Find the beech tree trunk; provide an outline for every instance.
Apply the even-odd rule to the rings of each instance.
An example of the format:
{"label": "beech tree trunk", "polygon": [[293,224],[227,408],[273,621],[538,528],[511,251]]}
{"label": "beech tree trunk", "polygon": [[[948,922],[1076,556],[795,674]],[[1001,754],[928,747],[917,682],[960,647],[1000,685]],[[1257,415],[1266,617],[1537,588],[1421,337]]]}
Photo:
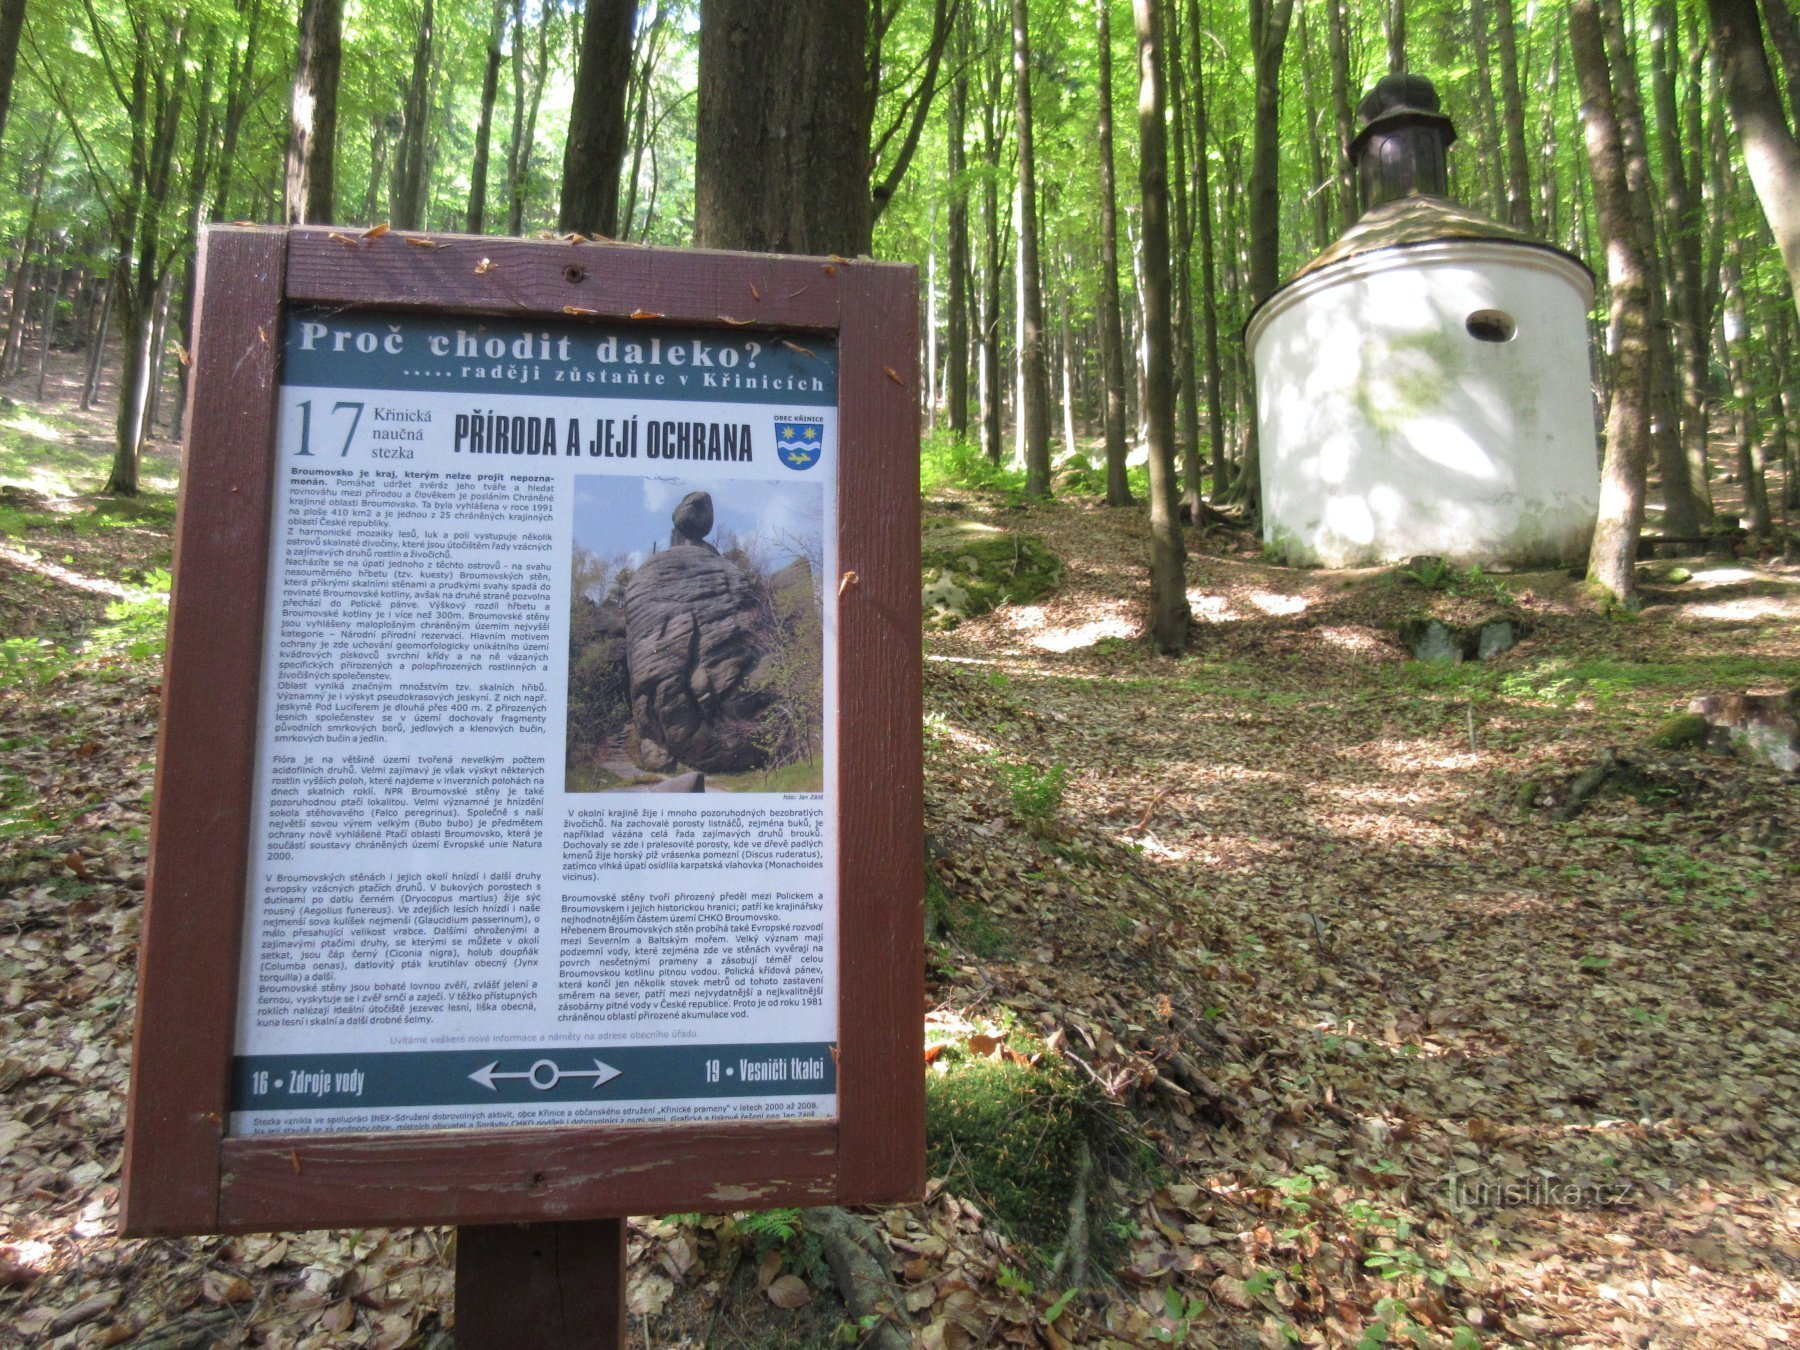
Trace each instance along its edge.
{"label": "beech tree trunk", "polygon": [[[1189,135],[1185,72],[1179,56],[1181,42],[1164,43],[1168,56],[1168,97],[1173,103],[1174,152],[1169,170],[1173,202],[1172,272],[1176,411],[1176,444],[1182,482],[1182,502],[1196,521],[1199,517],[1203,468],[1199,448],[1198,393],[1195,382],[1195,353],[1191,267],[1193,228],[1188,189],[1187,150]],[[1162,16],[1165,33],[1172,29],[1179,36],[1179,0],[1172,0]]]}
{"label": "beech tree trunk", "polygon": [[[1789,278],[1791,298],[1800,306],[1800,147],[1787,121],[1768,65],[1756,0],[1707,0],[1707,8],[1731,117],[1739,135],[1750,178],[1776,241]],[[1771,8],[1787,0],[1767,0]]]}
{"label": "beech tree trunk", "polygon": [[1770,532],[1772,520],[1766,482],[1766,455],[1751,368],[1743,278],[1744,242],[1740,234],[1731,238],[1722,268],[1726,319],[1721,339],[1721,349],[1731,385],[1736,467],[1744,496],[1744,527],[1752,536],[1766,536]]}
{"label": "beech tree trunk", "polygon": [[10,95],[15,73],[18,49],[26,13],[26,0],[0,0],[0,143],[3,143],[4,131],[10,105]]}
{"label": "beech tree trunk", "polygon": [[1143,298],[1145,333],[1146,416],[1149,454],[1151,557],[1151,634],[1156,649],[1163,654],[1180,654],[1185,648],[1191,614],[1185,592],[1185,549],[1180,522],[1174,439],[1173,349],[1170,296],[1170,247],[1159,0],[1133,0],[1139,67],[1140,188],[1142,204]]}
{"label": "beech tree trunk", "polygon": [[867,254],[870,228],[868,157],[872,105],[863,50],[869,33],[869,0],[790,0],[772,7],[759,0],[707,0],[700,29],[695,182],[696,244],[701,247],[780,252]]}
{"label": "beech tree trunk", "polygon": [[955,71],[947,99],[947,124],[949,191],[947,218],[947,264],[949,276],[945,394],[950,429],[958,437],[966,436],[969,428],[969,295],[970,251],[965,143],[969,86],[967,67],[967,22],[959,10],[954,32]]}
{"label": "beech tree trunk", "polygon": [[[1355,133],[1353,105],[1349,82],[1347,18],[1344,10],[1345,0],[1326,0],[1328,53],[1333,117],[1336,136],[1334,159],[1340,230],[1347,230],[1358,217],[1355,180],[1347,149]],[[1197,27],[1197,17],[1190,20],[1190,28]],[[1190,0],[1191,11],[1197,4],[1197,0]],[[1200,139],[1204,143],[1204,129]]]}
{"label": "beech tree trunk", "polygon": [[[1279,143],[1280,71],[1294,0],[1250,0],[1250,16],[1255,74],[1255,93],[1252,132],[1252,162],[1248,187],[1249,230],[1249,309],[1253,309],[1279,285]],[[1261,492],[1258,436],[1253,415],[1247,422],[1244,458],[1234,492],[1253,520],[1260,515]]]}
{"label": "beech tree trunk", "polygon": [[1650,168],[1636,63],[1628,44],[1623,13],[1617,0],[1601,0],[1600,12],[1605,31],[1622,150],[1624,154],[1628,201],[1639,253],[1645,262],[1648,335],[1651,343],[1651,447],[1663,496],[1665,532],[1680,537],[1692,536],[1699,526],[1671,390],[1674,382],[1674,361],[1665,314],[1666,305],[1657,247],[1653,205],[1657,190]]}
{"label": "beech tree trunk", "polygon": [[[1201,263],[1201,294],[1208,299],[1201,305],[1204,376],[1213,500],[1220,500],[1229,489],[1223,406],[1223,374],[1219,345],[1219,307],[1217,302],[1214,224],[1208,149],[1209,118],[1204,69],[1196,58],[1192,80],[1194,111],[1194,205]],[[1198,0],[1187,0],[1189,43],[1197,53],[1201,28]],[[1340,160],[1349,163],[1340,146]]]}
{"label": "beech tree trunk", "polygon": [[1519,228],[1529,230],[1533,228],[1528,156],[1526,148],[1524,110],[1512,0],[1491,0],[1494,10],[1496,43],[1502,94],[1501,110],[1506,154],[1507,221]]}
{"label": "beech tree trunk", "polygon": [[1112,83],[1110,0],[1095,0],[1097,23],[1097,98],[1100,184],[1101,244],[1100,285],[1097,320],[1100,328],[1104,413],[1104,435],[1108,506],[1124,506],[1132,503],[1127,477],[1126,410],[1126,384],[1118,276],[1117,195],[1113,148]]}
{"label": "beech tree trunk", "polygon": [[335,149],[338,89],[341,66],[343,0],[303,0],[300,16],[296,65],[290,104],[290,132],[287,152],[283,215],[288,223],[331,223],[335,208]]}
{"label": "beech tree trunk", "polygon": [[1683,452],[1696,529],[1711,523],[1713,513],[1706,461],[1709,407],[1709,335],[1711,317],[1702,281],[1704,218],[1699,206],[1694,160],[1699,146],[1683,146],[1683,122],[1675,86],[1680,65],[1675,0],[1657,0],[1652,36],[1652,90],[1663,177],[1665,227],[1670,238],[1668,253],[1670,261],[1669,316],[1674,354],[1680,373],[1680,423]]}
{"label": "beech tree trunk", "polygon": [[499,74],[503,59],[502,48],[506,19],[506,0],[495,0],[490,21],[485,52],[485,60],[474,154],[471,171],[471,191],[466,223],[466,230],[473,235],[484,232],[487,195],[487,177],[491,151],[493,114],[497,98]]}
{"label": "beech tree trunk", "polygon": [[216,222],[228,219],[240,135],[243,121],[256,85],[257,61],[260,49],[265,11],[261,0],[247,0],[243,10],[244,40],[241,53],[235,43],[228,43],[229,56],[227,73],[225,105],[220,121],[221,135],[217,158],[218,168],[209,217]]}
{"label": "beech tree trunk", "polygon": [[[598,234],[609,237],[617,236],[620,174],[626,150],[626,97],[630,83],[636,4],[631,0],[587,0],[563,166],[558,230]],[[706,22],[711,22],[712,7],[709,3]]]}
{"label": "beech tree trunk", "polygon": [[1584,138],[1594,189],[1596,213],[1608,263],[1612,323],[1617,343],[1601,479],[1598,518],[1589,558],[1588,581],[1621,606],[1635,606],[1635,553],[1643,516],[1652,366],[1649,327],[1648,272],[1631,214],[1625,160],[1597,0],[1572,0],[1569,13],[1570,45],[1580,89]]}
{"label": "beech tree trunk", "polygon": [[414,46],[411,72],[403,109],[403,128],[390,210],[393,226],[403,229],[419,229],[425,224],[426,172],[435,18],[435,0],[423,0]]}
{"label": "beech tree trunk", "polygon": [[1019,301],[1018,357],[1020,380],[1020,406],[1018,410],[1026,473],[1025,493],[1033,498],[1050,495],[1050,447],[1048,378],[1047,374],[1032,129],[1031,68],[1027,0],[1012,0],[1015,129],[1018,151],[1018,243],[1015,280]]}
{"label": "beech tree trunk", "polygon": [[990,59],[987,71],[987,95],[983,107],[984,151],[993,171],[984,175],[983,222],[984,253],[981,326],[981,408],[983,449],[991,463],[998,465],[1003,457],[1000,343],[1002,269],[1002,232],[998,186],[1003,127],[998,107],[1004,83],[1004,62],[998,58],[998,39],[990,33]]}
{"label": "beech tree trunk", "polygon": [[83,411],[91,410],[97,398],[103,380],[106,344],[110,330],[115,297],[119,283],[117,273],[108,273],[91,341],[89,357],[80,405]]}

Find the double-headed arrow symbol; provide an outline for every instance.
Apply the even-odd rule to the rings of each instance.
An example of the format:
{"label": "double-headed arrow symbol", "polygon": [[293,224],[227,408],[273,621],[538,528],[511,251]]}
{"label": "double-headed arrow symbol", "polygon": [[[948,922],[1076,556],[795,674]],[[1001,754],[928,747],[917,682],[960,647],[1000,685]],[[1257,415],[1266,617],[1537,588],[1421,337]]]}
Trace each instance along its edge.
{"label": "double-headed arrow symbol", "polygon": [[621,1075],[621,1071],[595,1057],[593,1069],[562,1069],[553,1059],[538,1059],[528,1070],[497,1072],[499,1061],[492,1062],[469,1075],[472,1080],[491,1091],[497,1091],[496,1082],[505,1079],[524,1080],[540,1091],[550,1090],[565,1078],[592,1078],[595,1089]]}

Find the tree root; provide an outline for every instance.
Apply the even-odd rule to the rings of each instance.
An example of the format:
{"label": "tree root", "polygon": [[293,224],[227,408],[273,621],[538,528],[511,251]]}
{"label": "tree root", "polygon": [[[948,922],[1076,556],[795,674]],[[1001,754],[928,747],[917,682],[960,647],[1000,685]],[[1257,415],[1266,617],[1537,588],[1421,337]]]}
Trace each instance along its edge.
{"label": "tree root", "polygon": [[1084,1140],[1080,1145],[1078,1169],[1069,1207],[1069,1224],[1066,1238],[1053,1263],[1050,1277],[1053,1284],[1085,1288],[1088,1281],[1089,1238],[1088,1233],[1089,1184],[1093,1168],[1090,1147]]}
{"label": "tree root", "polygon": [[897,1299],[889,1298],[886,1310],[881,1306],[882,1296],[893,1292],[894,1285],[886,1266],[888,1250],[868,1224],[839,1207],[803,1210],[803,1227],[820,1242],[824,1259],[831,1270],[839,1292],[852,1318],[858,1321],[868,1316],[879,1319],[860,1344],[873,1350],[909,1350],[913,1339],[904,1325],[905,1312]]}
{"label": "tree root", "polygon": [[1554,810],[1554,818],[1560,821],[1570,821],[1599,792],[1618,766],[1619,760],[1611,748],[1605,750],[1597,763],[1581,773],[1571,784],[1565,801]]}

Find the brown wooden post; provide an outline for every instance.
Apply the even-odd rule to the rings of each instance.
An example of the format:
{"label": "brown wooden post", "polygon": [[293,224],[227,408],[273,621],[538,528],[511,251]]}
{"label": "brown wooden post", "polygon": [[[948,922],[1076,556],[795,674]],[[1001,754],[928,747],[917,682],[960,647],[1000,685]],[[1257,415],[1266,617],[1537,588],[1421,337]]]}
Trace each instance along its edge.
{"label": "brown wooden post", "polygon": [[538,1350],[611,1350],[624,1344],[626,1243],[624,1219],[604,1219],[580,1222],[467,1226],[457,1229],[455,1296],[455,1343],[459,1350],[508,1350],[526,1345]]}

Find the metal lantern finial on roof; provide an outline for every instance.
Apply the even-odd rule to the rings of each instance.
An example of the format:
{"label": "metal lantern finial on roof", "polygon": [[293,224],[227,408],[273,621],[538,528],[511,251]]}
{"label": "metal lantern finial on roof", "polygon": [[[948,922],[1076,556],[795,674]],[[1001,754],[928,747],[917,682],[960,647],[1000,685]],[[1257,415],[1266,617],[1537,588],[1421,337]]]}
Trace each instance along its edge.
{"label": "metal lantern finial on roof", "polygon": [[1390,201],[1417,195],[1448,197],[1446,151],[1457,137],[1452,120],[1441,112],[1439,98],[1431,80],[1417,74],[1392,74],[1379,81],[1362,100],[1357,111],[1361,128],[1347,149],[1357,173],[1365,212]]}

